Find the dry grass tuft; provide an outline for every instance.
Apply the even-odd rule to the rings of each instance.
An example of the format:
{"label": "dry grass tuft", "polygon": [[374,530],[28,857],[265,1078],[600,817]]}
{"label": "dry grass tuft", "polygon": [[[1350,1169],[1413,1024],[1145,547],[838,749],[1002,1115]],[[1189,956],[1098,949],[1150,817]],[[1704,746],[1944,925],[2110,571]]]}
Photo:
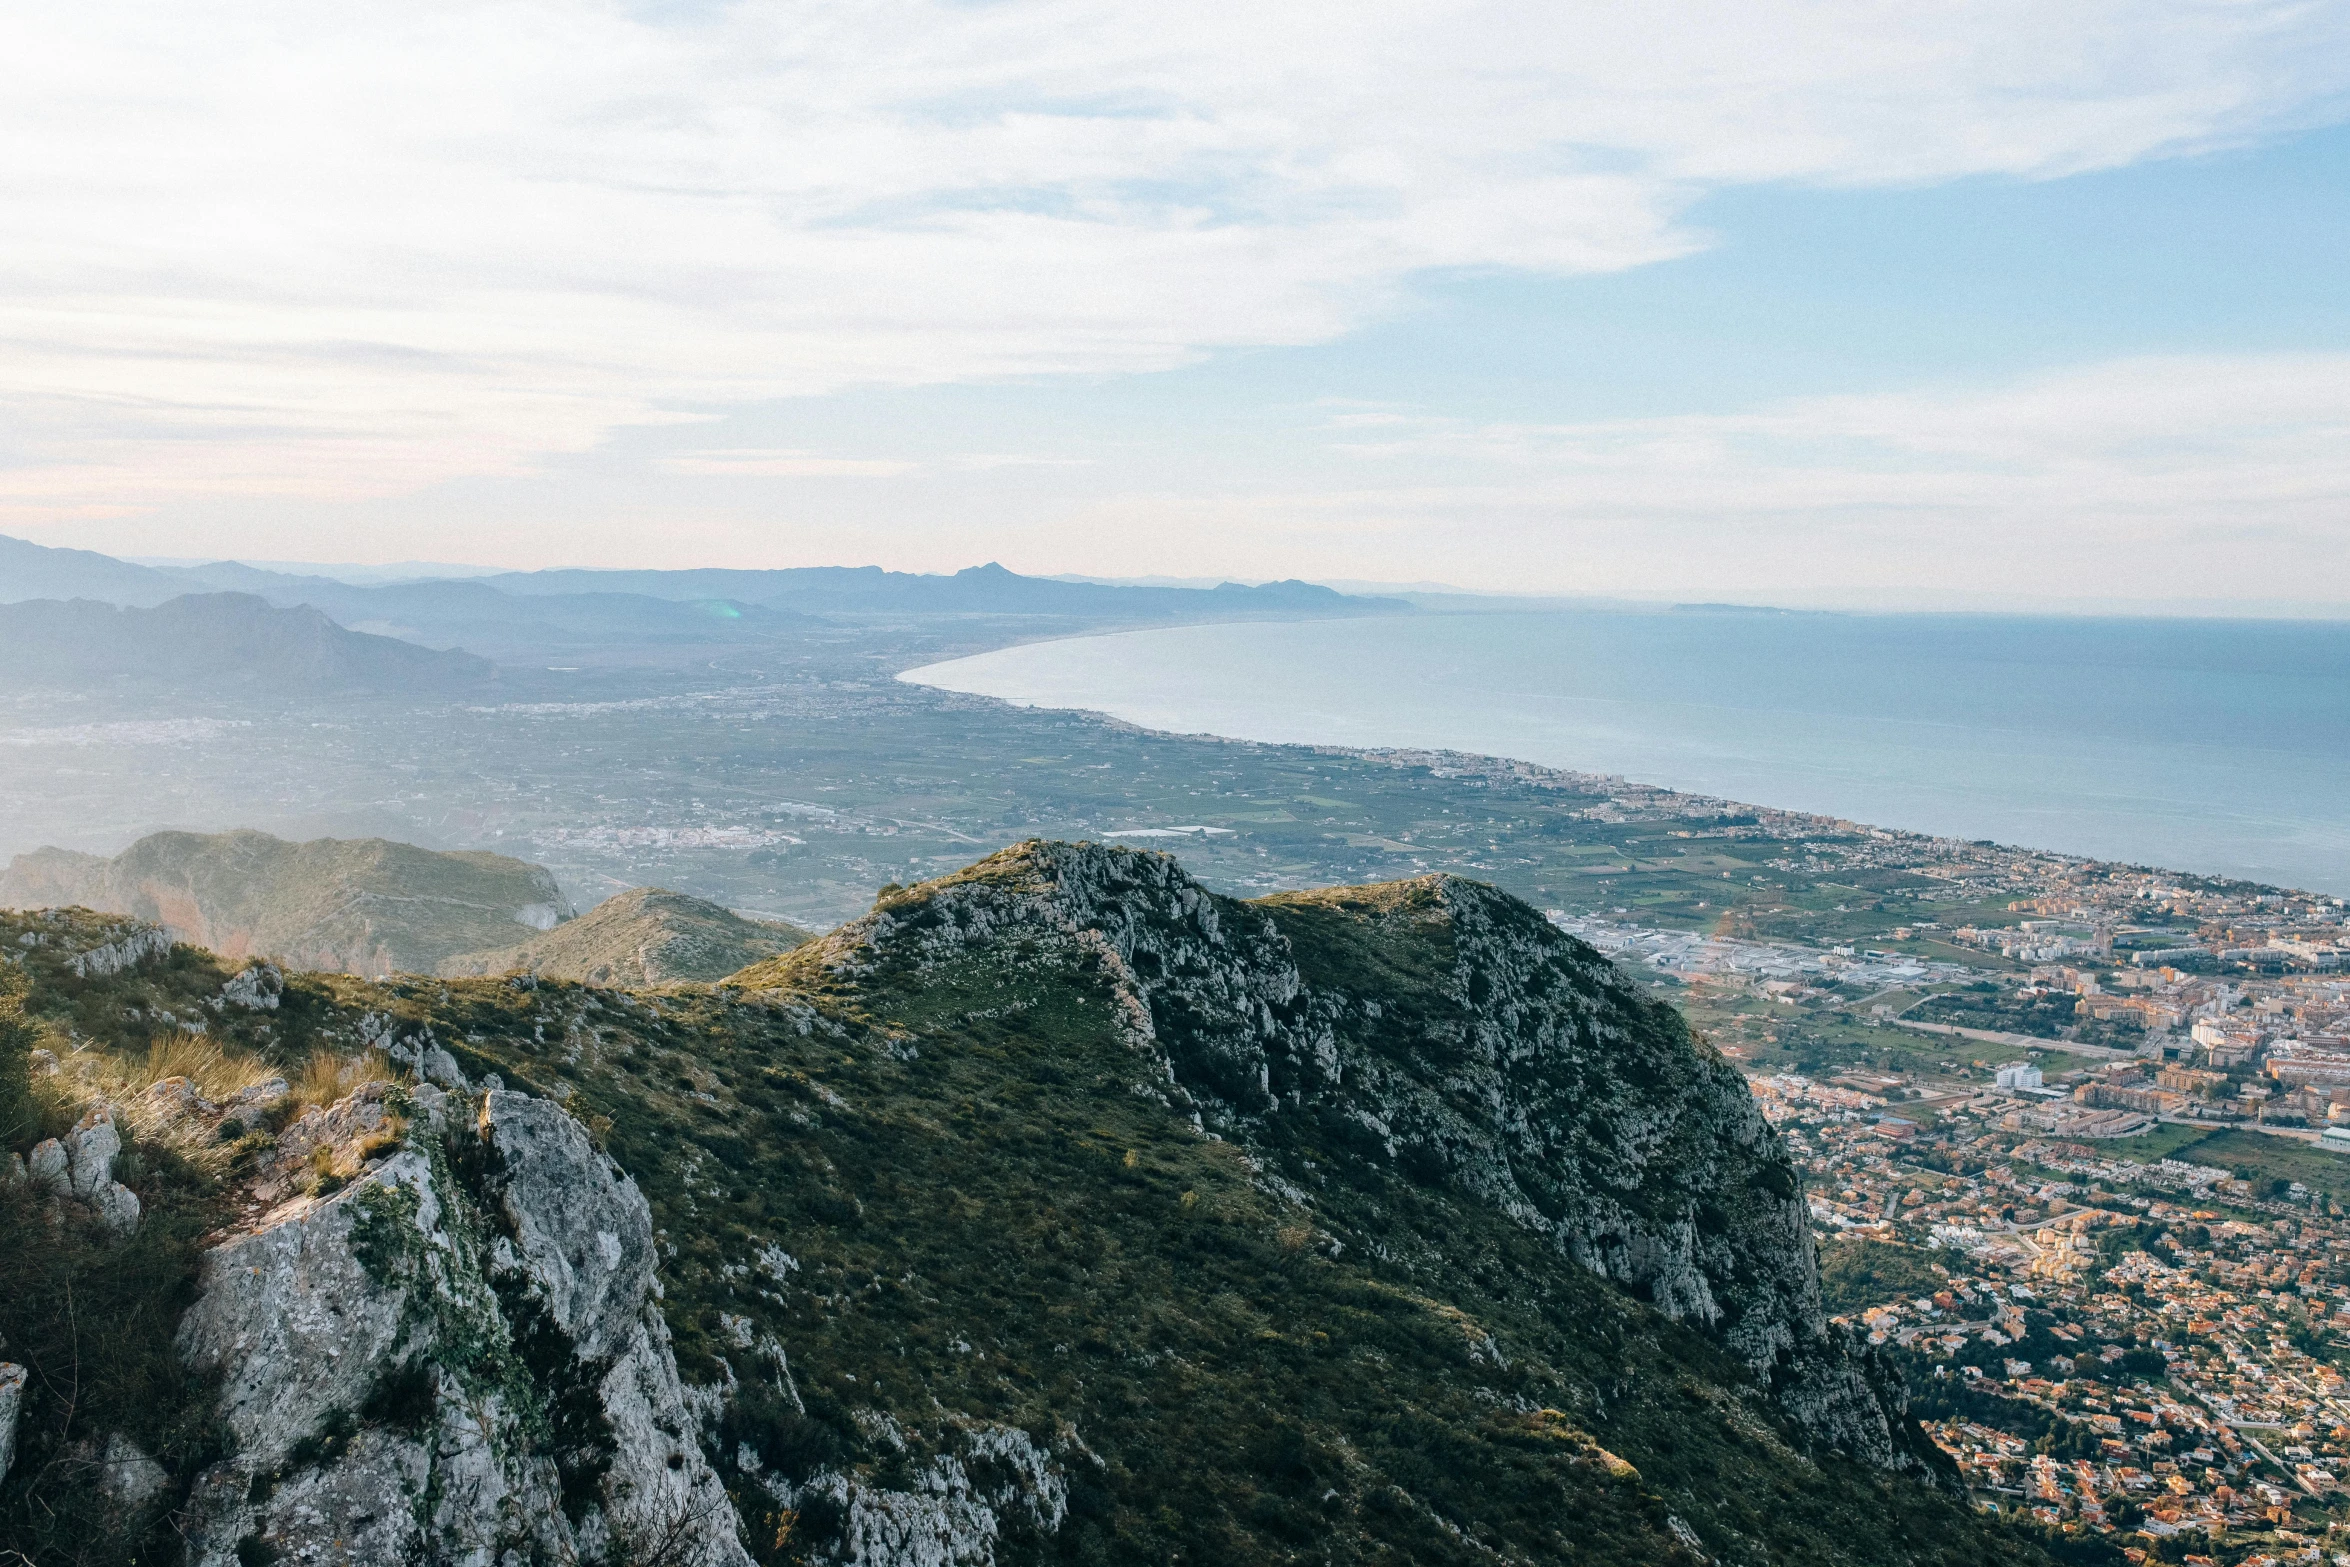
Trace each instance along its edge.
{"label": "dry grass tuft", "polygon": [[292,1082],[292,1097],[299,1105],[323,1107],[331,1105],[365,1083],[394,1079],[396,1075],[391,1063],[380,1051],[370,1050],[349,1057],[321,1049],[312,1055]]}
{"label": "dry grass tuft", "polygon": [[196,1097],[217,1104],[229,1102],[242,1090],[276,1076],[264,1059],[190,1030],[153,1036],[143,1058],[124,1052],[66,1048],[58,1050],[60,1069],[54,1076],[36,1076],[33,1085],[35,1096],[50,1105],[54,1119],[69,1123],[95,1102],[106,1101],[135,1136],[170,1144],[202,1162],[212,1143],[208,1122],[184,1115],[180,1095],[148,1096],[155,1084],[183,1078]]}
{"label": "dry grass tuft", "polygon": [[259,1057],[228,1051],[208,1036],[189,1033],[176,1033],[159,1037],[151,1043],[143,1068],[135,1067],[126,1072],[126,1088],[133,1094],[143,1093],[155,1083],[173,1077],[186,1077],[202,1098],[218,1103],[233,1099],[236,1094],[275,1075]]}

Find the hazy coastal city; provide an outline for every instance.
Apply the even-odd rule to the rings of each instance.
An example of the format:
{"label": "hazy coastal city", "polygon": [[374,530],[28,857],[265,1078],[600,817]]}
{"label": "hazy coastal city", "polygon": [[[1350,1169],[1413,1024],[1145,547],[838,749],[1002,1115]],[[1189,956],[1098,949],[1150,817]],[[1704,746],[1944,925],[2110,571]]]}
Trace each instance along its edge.
{"label": "hazy coastal city", "polygon": [[1830,1307],[1903,1356],[1917,1408],[1983,1508],[2020,1512],[2058,1531],[2111,1537],[2136,1561],[2333,1559],[2350,1533],[2343,1464],[2350,1461],[2350,1212],[2350,931],[2340,899],[2193,885],[2157,874],[1950,849],[1934,877],[1975,893],[2015,891],[2006,921],[1916,919],[1828,952],[1553,915],[1598,944],[1682,987],[1803,1161]]}

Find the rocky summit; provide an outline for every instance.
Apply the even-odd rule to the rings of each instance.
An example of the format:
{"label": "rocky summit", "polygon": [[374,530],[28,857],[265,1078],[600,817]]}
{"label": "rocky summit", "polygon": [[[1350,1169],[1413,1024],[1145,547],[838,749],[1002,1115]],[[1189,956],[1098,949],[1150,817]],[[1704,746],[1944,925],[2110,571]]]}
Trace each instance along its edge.
{"label": "rocky summit", "polygon": [[[1492,888],[1448,877],[1237,901],[1209,893],[1163,855],[1036,841],[884,898],[866,917],[711,983],[638,991],[519,972],[469,980],[258,972],[87,910],[0,915],[0,1126],[12,1158],[0,1197],[0,1453],[0,1545],[42,1562],[818,1563],[897,1567],[1030,1563],[1982,1563],[2046,1559],[1958,1501],[1885,1368],[1824,1321],[1799,1177],[1732,1068],[1603,958]],[[23,1157],[104,1123],[112,1198],[92,1176],[36,1179]]]}

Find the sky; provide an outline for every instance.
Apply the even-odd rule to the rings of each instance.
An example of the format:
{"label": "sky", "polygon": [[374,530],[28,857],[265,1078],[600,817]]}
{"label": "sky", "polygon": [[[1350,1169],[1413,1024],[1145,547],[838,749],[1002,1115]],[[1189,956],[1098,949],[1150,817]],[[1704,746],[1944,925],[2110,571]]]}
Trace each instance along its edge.
{"label": "sky", "polygon": [[1470,589],[1937,607],[2021,606],[2350,614],[2350,4],[2307,0],[1829,3],[1186,5],[1050,0],[312,5],[128,0],[110,7],[8,7],[0,31],[0,533],[133,555],[627,566],[865,564],[943,571],[990,559],[1030,572],[1454,583]]}

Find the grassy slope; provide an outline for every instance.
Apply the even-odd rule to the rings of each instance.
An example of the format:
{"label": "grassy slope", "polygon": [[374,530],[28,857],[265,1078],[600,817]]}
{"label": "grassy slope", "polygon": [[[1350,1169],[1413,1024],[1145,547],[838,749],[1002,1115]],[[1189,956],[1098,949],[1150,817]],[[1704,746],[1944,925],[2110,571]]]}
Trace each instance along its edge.
{"label": "grassy slope", "polygon": [[[689,1378],[741,1377],[723,1455],[745,1442],[790,1474],[846,1465],[872,1483],[903,1485],[928,1453],[953,1447],[957,1418],[1017,1425],[1054,1444],[1070,1471],[1069,1518],[1048,1538],[1010,1518],[1003,1561],[1664,1563],[1681,1558],[1667,1518],[1683,1518],[1723,1562],[1969,1564],[2040,1559],[1919,1486],[1801,1457],[1728,1359],[1477,1204],[1331,1157],[1311,1215],[1266,1189],[1247,1157],[1140,1094],[1098,978],[987,950],[944,972],[836,981],[793,954],[767,967],[781,988],[759,997],[715,988],[639,997],[554,984],[301,977],[248,1047],[292,1062],[314,1046],[351,1047],[366,1009],[427,1025],[473,1069],[566,1097],[644,1187],[665,1233],[667,1308]],[[1289,898],[1274,906],[1314,976],[1407,993],[1438,957],[1393,933],[1368,943],[1345,904],[1377,892]],[[158,999],[141,975],[87,982],[43,973],[26,1010],[117,1055],[142,1051]],[[780,1541],[773,1514],[747,1532],[764,1560],[803,1559],[839,1522],[812,1506]],[[787,1348],[804,1415],[745,1341],[766,1332]],[[159,1443],[194,1395],[183,1389],[137,1429]],[[889,1411],[905,1428],[906,1452],[874,1436],[856,1411]],[[181,953],[191,995],[226,977],[207,957]],[[1,1323],[17,1343],[16,1284],[0,1278]],[[139,1187],[151,1203],[171,1200],[173,1176],[155,1168]],[[20,1471],[0,1496],[23,1519],[33,1484]],[[754,1267],[770,1244],[792,1255],[781,1282]],[[175,1286],[167,1266],[149,1293],[167,1303]]]}

